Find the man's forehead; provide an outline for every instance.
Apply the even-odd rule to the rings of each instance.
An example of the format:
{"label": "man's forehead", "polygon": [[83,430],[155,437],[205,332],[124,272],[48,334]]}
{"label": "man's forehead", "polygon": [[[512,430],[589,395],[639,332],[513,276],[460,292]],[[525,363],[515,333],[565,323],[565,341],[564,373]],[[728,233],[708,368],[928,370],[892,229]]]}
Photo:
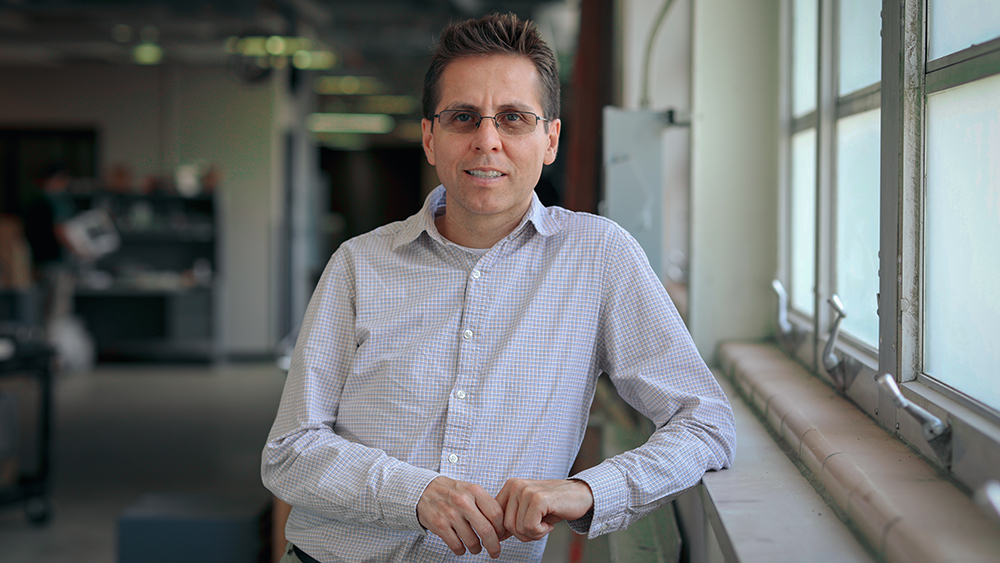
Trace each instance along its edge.
{"label": "man's forehead", "polygon": [[[439,90],[441,98],[438,105],[442,109],[486,109],[480,107],[478,98],[487,95],[491,98],[490,105],[500,109],[532,110],[541,108],[541,81],[540,76],[533,62],[527,56],[506,54],[491,54],[489,55],[473,55],[460,58],[448,63],[442,71]],[[532,77],[530,81],[519,80],[510,82],[512,88],[506,88],[502,91],[493,90],[483,91],[483,76],[464,76],[459,79],[459,72],[475,74],[476,68],[492,65],[513,69],[519,67],[529,71]],[[456,65],[462,68],[456,71]]]}

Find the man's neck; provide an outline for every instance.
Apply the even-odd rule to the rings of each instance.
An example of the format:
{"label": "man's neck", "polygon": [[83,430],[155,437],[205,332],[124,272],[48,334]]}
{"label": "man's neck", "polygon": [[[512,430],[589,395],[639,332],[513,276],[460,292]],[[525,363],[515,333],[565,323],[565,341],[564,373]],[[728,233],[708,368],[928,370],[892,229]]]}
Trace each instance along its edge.
{"label": "man's neck", "polygon": [[527,211],[517,216],[512,215],[508,217],[477,217],[472,220],[463,220],[455,214],[448,214],[447,207],[443,213],[434,218],[438,232],[446,239],[458,245],[470,248],[482,249],[490,248],[516,229]]}

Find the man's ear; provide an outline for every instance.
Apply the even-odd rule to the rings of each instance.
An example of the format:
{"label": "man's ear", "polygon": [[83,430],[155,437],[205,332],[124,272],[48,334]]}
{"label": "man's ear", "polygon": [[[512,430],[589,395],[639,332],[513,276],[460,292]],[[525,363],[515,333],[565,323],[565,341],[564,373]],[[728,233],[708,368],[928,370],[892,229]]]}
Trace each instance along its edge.
{"label": "man's ear", "polygon": [[433,145],[433,121],[427,119],[423,119],[421,124],[422,126],[422,144],[427,159],[430,165],[434,166],[435,164]]}
{"label": "man's ear", "polygon": [[546,134],[548,142],[545,153],[544,164],[548,165],[553,163],[557,156],[561,126],[561,120],[556,119],[548,123],[548,130]]}

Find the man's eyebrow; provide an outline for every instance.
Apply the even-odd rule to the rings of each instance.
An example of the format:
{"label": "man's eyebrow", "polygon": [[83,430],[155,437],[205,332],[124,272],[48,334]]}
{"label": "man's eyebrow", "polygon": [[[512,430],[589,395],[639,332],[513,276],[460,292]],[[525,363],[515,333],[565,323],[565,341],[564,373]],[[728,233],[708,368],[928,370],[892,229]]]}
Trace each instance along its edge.
{"label": "man's eyebrow", "polygon": [[[511,102],[498,106],[497,112],[513,111],[524,112],[532,112],[536,111],[529,104],[518,102]],[[477,106],[468,103],[456,102],[446,107],[445,110],[454,110],[471,111],[483,114],[482,110]]]}
{"label": "man's eyebrow", "polygon": [[454,103],[446,107],[444,111],[451,110],[457,110],[472,111],[479,112],[479,109],[475,106],[471,104],[463,103]]}

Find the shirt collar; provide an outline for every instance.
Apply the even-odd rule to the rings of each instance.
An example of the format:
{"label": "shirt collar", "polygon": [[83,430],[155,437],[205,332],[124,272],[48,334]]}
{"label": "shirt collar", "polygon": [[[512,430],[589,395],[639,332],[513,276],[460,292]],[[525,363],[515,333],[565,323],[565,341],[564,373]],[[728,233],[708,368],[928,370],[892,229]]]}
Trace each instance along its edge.
{"label": "shirt collar", "polygon": [[[443,185],[439,185],[427,197],[422,208],[418,213],[406,220],[396,236],[394,248],[408,244],[416,240],[425,231],[431,239],[445,245],[445,240],[436,228],[435,217],[446,205],[446,190]],[[523,230],[528,223],[532,225],[537,233],[543,236],[549,236],[561,230],[561,223],[546,212],[546,208],[541,202],[536,193],[532,192],[532,202],[524,217],[509,237],[514,236]]]}

